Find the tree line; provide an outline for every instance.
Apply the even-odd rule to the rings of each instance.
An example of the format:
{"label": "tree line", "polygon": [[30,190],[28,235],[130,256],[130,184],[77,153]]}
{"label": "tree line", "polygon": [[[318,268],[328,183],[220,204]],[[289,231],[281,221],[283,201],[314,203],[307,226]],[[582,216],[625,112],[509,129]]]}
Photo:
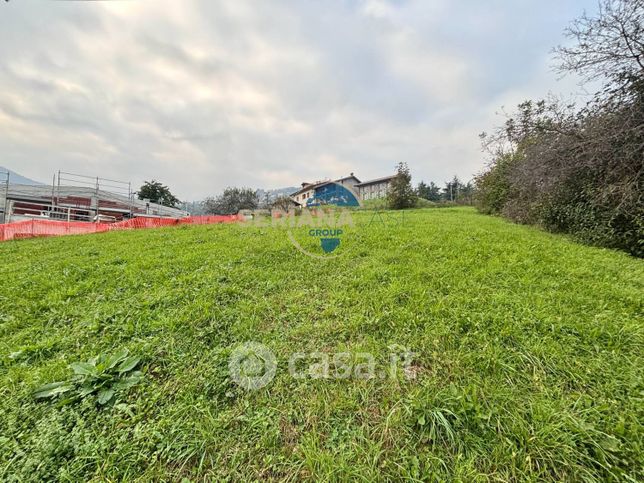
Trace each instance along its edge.
{"label": "tree line", "polygon": [[[397,175],[392,181],[386,198],[379,200],[383,208],[396,209],[403,209],[427,205],[423,202],[444,203],[472,204],[474,189],[472,182],[464,183],[456,176],[446,182],[442,188],[433,182],[426,184],[423,180],[414,188],[411,183],[411,173],[407,164],[402,162],[397,164],[396,171]],[[283,195],[271,198],[267,192],[262,200],[259,196],[258,191],[245,187],[227,187],[220,195],[206,198],[205,201],[192,203],[189,211],[194,214],[234,214],[245,209],[251,210],[260,208],[287,211],[293,207],[293,203],[290,197]],[[173,195],[168,187],[154,180],[145,182],[138,192],[139,199],[147,199],[152,202],[172,207],[180,206],[180,201]]]}
{"label": "tree line", "polygon": [[551,231],[569,233],[579,240],[601,246],[623,249],[639,257],[644,256],[644,204],[642,199],[644,166],[644,0],[603,0],[597,15],[592,17],[585,15],[574,21],[564,34],[572,41],[570,46],[555,48],[560,73],[577,73],[586,81],[602,81],[603,87],[582,107],[553,98],[523,101],[504,124],[489,134],[482,134],[483,146],[491,156],[488,168],[476,178],[476,203],[482,212],[501,215],[521,223],[539,225]]}
{"label": "tree line", "polygon": [[456,175],[451,180],[446,182],[442,188],[433,182],[427,184],[423,181],[419,182],[416,188],[416,193],[419,198],[434,202],[451,202],[461,204],[471,204],[473,200],[474,186],[472,182],[463,183]]}

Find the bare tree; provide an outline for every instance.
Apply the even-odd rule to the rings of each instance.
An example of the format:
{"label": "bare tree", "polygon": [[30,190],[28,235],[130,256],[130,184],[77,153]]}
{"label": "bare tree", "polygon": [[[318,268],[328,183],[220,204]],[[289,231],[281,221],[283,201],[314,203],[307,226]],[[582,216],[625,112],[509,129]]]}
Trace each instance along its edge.
{"label": "bare tree", "polygon": [[627,85],[641,80],[644,76],[644,0],[602,0],[599,6],[599,14],[595,17],[590,17],[586,14],[574,21],[570,27],[565,31],[565,35],[575,43],[570,46],[560,46],[554,50],[560,62],[559,69],[563,73],[572,71],[582,75],[587,80],[593,80],[600,76],[609,78],[614,88],[622,88]]}
{"label": "bare tree", "polygon": [[275,209],[279,210],[283,212],[287,212],[294,207],[294,203],[289,196],[279,196],[271,203],[271,207]]}

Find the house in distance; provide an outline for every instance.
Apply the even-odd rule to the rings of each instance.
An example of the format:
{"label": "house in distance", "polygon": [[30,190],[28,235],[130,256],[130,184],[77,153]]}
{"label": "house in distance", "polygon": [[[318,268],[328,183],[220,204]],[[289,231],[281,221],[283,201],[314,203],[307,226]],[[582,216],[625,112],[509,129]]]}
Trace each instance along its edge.
{"label": "house in distance", "polygon": [[290,197],[300,207],[315,206],[322,204],[342,204],[346,206],[358,206],[357,200],[347,202],[347,198],[354,198],[342,187],[348,187],[352,193],[356,195],[359,200],[366,200],[386,197],[392,180],[394,179],[396,175],[388,176],[367,181],[361,182],[352,172],[350,175],[345,177],[334,180],[324,180],[311,183],[307,182],[302,183],[302,187],[296,192],[291,194]]}

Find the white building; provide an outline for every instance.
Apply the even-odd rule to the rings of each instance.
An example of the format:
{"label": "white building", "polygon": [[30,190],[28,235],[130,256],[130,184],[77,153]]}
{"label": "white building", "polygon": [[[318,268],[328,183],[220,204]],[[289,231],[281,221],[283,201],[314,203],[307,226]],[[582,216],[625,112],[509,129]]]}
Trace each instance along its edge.
{"label": "white building", "polygon": [[331,181],[329,180],[317,181],[313,183],[304,182],[301,189],[290,195],[291,199],[300,206],[306,206],[309,199],[313,198],[318,190],[331,183],[333,183],[348,187],[357,192],[355,186],[361,182],[352,172],[350,175],[342,178]]}

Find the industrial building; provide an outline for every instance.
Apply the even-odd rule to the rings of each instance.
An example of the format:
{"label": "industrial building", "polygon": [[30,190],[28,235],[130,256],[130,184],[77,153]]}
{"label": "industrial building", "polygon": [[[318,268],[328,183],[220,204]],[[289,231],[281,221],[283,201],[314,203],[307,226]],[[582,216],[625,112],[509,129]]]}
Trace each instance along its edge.
{"label": "industrial building", "polygon": [[354,187],[356,189],[361,200],[381,199],[386,197],[389,191],[392,181],[396,178],[397,174],[370,180],[356,184]]}
{"label": "industrial building", "polygon": [[[54,182],[51,186],[43,185],[31,185],[7,183],[0,186],[0,222],[9,222],[35,218],[66,221],[105,222],[113,222],[135,217],[181,218],[190,214],[182,210],[165,206],[136,198],[129,188],[129,183],[105,180],[98,178],[91,178],[92,186],[76,186],[63,184],[68,178],[80,185],[84,181],[80,178],[64,177],[65,173],[58,173],[58,183]],[[112,191],[103,188],[107,186],[112,187]]]}

